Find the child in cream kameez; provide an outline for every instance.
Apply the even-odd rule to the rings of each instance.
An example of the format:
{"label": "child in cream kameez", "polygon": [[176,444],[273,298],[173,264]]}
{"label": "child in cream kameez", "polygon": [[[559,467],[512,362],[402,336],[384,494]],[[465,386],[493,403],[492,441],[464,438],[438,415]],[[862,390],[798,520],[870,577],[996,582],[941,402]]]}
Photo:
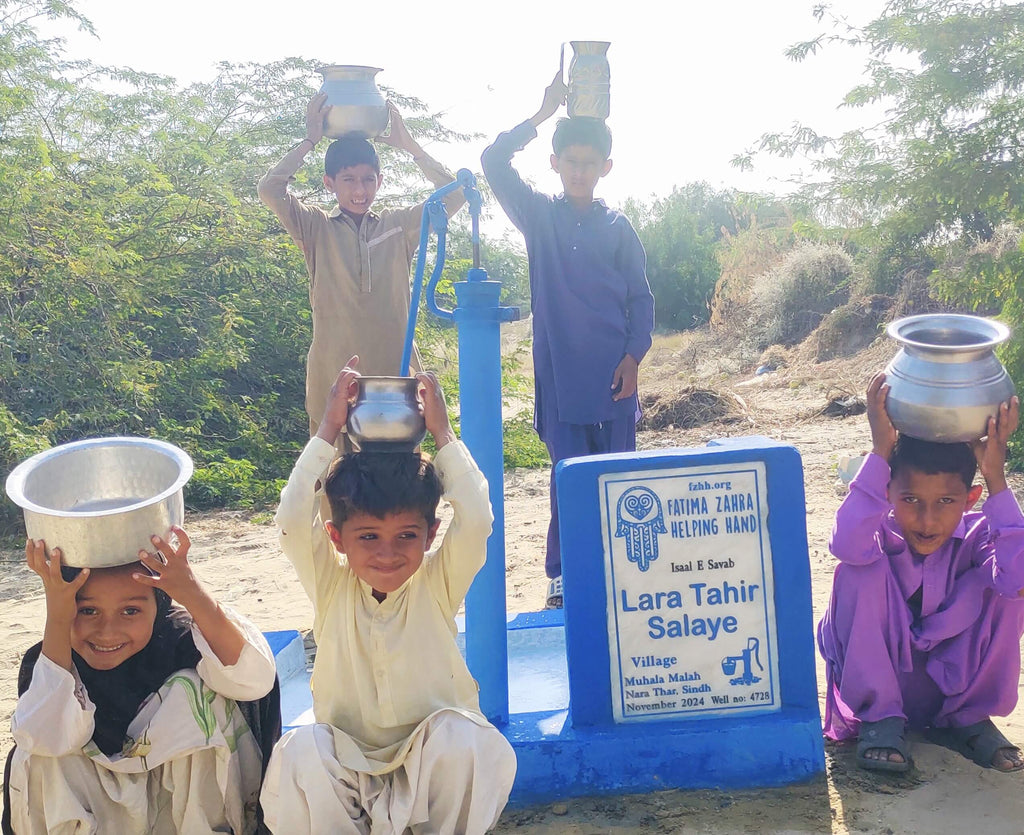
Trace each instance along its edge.
{"label": "child in cream kameez", "polygon": [[[517,761],[510,745],[480,712],[477,686],[457,649],[455,615],[484,558],[492,521],[486,480],[450,426],[437,376],[421,373],[425,422],[437,445],[433,464],[410,452],[350,453],[331,466],[337,434],[346,423],[348,405],[358,374],[346,366],[332,388],[318,433],[306,446],[284,488],[277,518],[282,547],[314,605],[317,653],[311,682],[316,723],[287,733],[275,749],[261,796],[269,827],[279,833],[480,833],[494,826],[511,790]],[[428,553],[440,524],[434,513],[442,490],[455,514],[439,548]],[[320,519],[321,497],[326,490],[333,519]]]}

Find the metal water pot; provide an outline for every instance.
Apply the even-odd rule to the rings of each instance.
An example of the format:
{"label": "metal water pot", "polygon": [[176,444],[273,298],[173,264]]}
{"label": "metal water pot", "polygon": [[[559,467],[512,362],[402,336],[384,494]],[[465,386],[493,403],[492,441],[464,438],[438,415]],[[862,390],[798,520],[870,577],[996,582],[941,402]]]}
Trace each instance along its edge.
{"label": "metal water pot", "polygon": [[186,452],[171,444],[151,439],[132,437],[105,437],[69,443],[41,452],[18,465],[6,480],[6,491],[11,500],[23,509],[28,538],[45,540],[49,549],[60,547],[66,566],[100,568],[136,562],[140,550],[152,551],[151,535],[164,536],[171,525],[181,525],[184,517],[183,488],[193,473],[193,462]]}
{"label": "metal water pot", "polygon": [[426,435],[425,422],[417,395],[419,383],[415,377],[364,376],[357,379],[359,391],[354,404],[349,411],[347,423],[347,432],[350,438],[361,451],[404,452],[413,451]]}
{"label": "metal water pot", "polygon": [[1009,337],[1009,329],[1000,322],[976,316],[953,314],[925,314],[900,319],[888,325],[887,334],[902,345],[886,369],[886,381],[891,387],[885,404],[891,420],[898,431],[917,438],[940,442],[972,441],[986,434],[988,418],[996,414],[1000,405],[1015,394],[1015,385],[994,353],[994,348]]}
{"label": "metal water pot", "polygon": [[320,92],[327,92],[327,103],[330,107],[324,121],[324,135],[330,138],[338,138],[347,135],[358,135],[371,139],[383,133],[387,126],[389,118],[386,100],[376,84],[374,76],[382,70],[378,68],[356,65],[328,65],[316,69],[324,77]]}
{"label": "metal water pot", "polygon": [[602,41],[571,41],[574,53],[569,66],[567,102],[567,110],[569,117],[585,117],[603,120],[608,118],[610,111],[610,68],[606,55],[610,43]]}

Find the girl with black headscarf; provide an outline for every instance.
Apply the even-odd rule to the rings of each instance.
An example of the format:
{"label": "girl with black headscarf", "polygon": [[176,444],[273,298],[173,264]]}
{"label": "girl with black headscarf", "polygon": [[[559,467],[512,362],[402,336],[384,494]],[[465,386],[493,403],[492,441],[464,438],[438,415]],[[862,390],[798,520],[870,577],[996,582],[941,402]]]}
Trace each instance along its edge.
{"label": "girl with black headscarf", "polygon": [[27,564],[43,579],[47,609],[43,640],[26,653],[19,675],[19,700],[11,724],[16,744],[5,775],[5,827],[16,833],[94,832],[143,833],[256,832],[259,826],[257,801],[263,766],[280,731],[280,707],[273,656],[262,634],[244,618],[220,606],[196,580],[186,559],[190,543],[184,531],[176,527],[167,539],[153,538],[156,553],[141,552],[139,562],[119,567],[77,571],[61,566],[57,547],[47,556],[45,542],[26,543]]}

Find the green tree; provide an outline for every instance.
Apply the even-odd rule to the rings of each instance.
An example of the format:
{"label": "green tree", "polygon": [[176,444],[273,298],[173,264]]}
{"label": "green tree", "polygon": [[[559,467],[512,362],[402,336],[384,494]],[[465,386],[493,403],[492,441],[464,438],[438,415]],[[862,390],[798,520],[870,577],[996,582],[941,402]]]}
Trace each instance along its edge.
{"label": "green tree", "polygon": [[[315,90],[315,62],[290,59],[267,65],[223,63],[212,80],[181,89],[170,79],[66,59],[61,41],[41,39],[35,25],[44,18],[69,18],[89,29],[89,23],[63,2],[0,0],[0,247],[0,478],[25,455],[39,448],[84,437],[112,434],[153,435],[181,444],[194,456],[198,470],[185,500],[197,506],[272,502],[305,437],[304,362],[311,335],[306,275],[300,252],[254,194],[257,180],[304,132],[304,106]],[[387,147],[380,149],[393,187],[381,197],[384,202],[424,191],[410,160]],[[419,137],[436,140],[454,137],[421,102],[390,91]],[[320,163],[312,162],[299,172],[295,187],[313,199],[322,194]],[[5,501],[0,512],[0,533],[19,529],[19,514]]]}
{"label": "green tree", "polygon": [[[827,5],[815,8],[815,19],[831,24],[831,31],[792,46],[787,53],[793,60],[805,60],[829,43],[867,48],[867,81],[848,92],[842,102],[846,107],[874,106],[885,115],[871,128],[852,130],[836,138],[820,135],[807,126],[797,125],[789,132],[763,135],[758,149],[786,156],[806,153],[813,161],[818,181],[808,187],[815,200],[850,225],[883,220],[891,234],[934,240],[966,233],[986,240],[1001,220],[1019,213],[1024,204],[1024,112],[1020,103],[1024,80],[1024,5],[988,0],[892,0],[879,18],[860,28],[830,15]],[[742,167],[752,162],[750,152],[734,160]]]}
{"label": "green tree", "polygon": [[712,297],[721,273],[719,256],[724,241],[757,224],[772,226],[781,222],[788,228],[793,224],[793,211],[775,198],[729,190],[715,191],[703,182],[675,188],[670,195],[648,205],[628,200],[624,210],[634,224],[647,255],[647,274],[656,302],[656,319],[659,328],[686,329],[708,322]]}
{"label": "green tree", "polygon": [[[738,166],[750,165],[757,150],[787,156],[805,154],[813,161],[813,180],[804,186],[804,197],[819,208],[825,218],[856,230],[870,290],[892,293],[929,276],[933,290],[946,305],[999,315],[1016,325],[1024,311],[1024,256],[1019,245],[1001,246],[994,239],[1001,228],[1019,229],[1024,221],[1024,4],[982,0],[892,0],[878,18],[862,27],[852,26],[819,5],[814,15],[831,29],[790,49],[793,60],[805,60],[828,44],[867,48],[866,82],[849,91],[842,102],[849,107],[872,107],[885,113],[873,126],[828,138],[801,124],[788,133],[765,133],[757,149],[735,158]],[[1024,379],[1024,343],[1016,335],[1003,354],[1012,377]]]}

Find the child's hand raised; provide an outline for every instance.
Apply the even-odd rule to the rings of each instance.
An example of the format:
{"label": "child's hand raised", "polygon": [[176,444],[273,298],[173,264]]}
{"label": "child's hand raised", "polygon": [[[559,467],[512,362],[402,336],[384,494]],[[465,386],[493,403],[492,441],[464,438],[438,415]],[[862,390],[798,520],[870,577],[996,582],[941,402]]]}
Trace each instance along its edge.
{"label": "child's hand raised", "polygon": [[885,404],[890,388],[885,382],[885,372],[878,372],[870,381],[866,394],[866,403],[867,413],[872,439],[872,452],[888,461],[896,442],[898,434],[888,415]]}
{"label": "child's hand raised", "polygon": [[155,554],[144,550],[139,552],[139,560],[152,574],[134,573],[133,577],[138,583],[163,590],[174,600],[190,611],[204,593],[187,560],[187,555],[191,545],[190,539],[184,530],[177,526],[172,526],[169,532],[177,541],[176,545],[167,538],[152,536],[151,540],[156,550]]}
{"label": "child's hand raised", "polygon": [[415,156],[422,153],[422,149],[409,132],[400,113],[392,101],[387,101],[387,107],[389,114],[389,124],[388,133],[377,137],[377,141],[408,152]]}
{"label": "child's hand raised", "polygon": [[327,103],[327,92],[318,92],[307,104],[305,120],[306,124],[306,138],[315,146],[323,137],[325,118],[330,107]]}
{"label": "child's hand raised", "polygon": [[347,421],[350,400],[357,392],[357,386],[356,381],[360,375],[356,368],[358,364],[358,356],[354,354],[339,373],[328,395],[324,412],[316,435],[333,446],[336,442],[338,436],[345,428]]}
{"label": "child's hand raised", "polygon": [[437,376],[434,372],[420,372],[415,376],[421,384],[421,396],[425,423],[427,429],[434,438],[437,449],[441,448],[448,443],[457,440],[449,419],[443,391]]}
{"label": "child's hand raised", "polygon": [[538,111],[530,120],[535,128],[549,118],[565,103],[568,90],[562,78],[562,69],[561,66],[552,81],[545,90],[541,107]]}
{"label": "child's hand raised", "polygon": [[1019,425],[1019,398],[1014,396],[1008,401],[1001,404],[996,415],[989,418],[985,437],[971,443],[981,473],[985,480],[989,495],[993,495],[1006,489],[1005,466],[1008,440]]}
{"label": "child's hand raised", "polygon": [[194,626],[198,628],[222,664],[231,666],[237,663],[245,646],[245,639],[240,629],[230,620],[214,598],[203,587],[193,573],[187,557],[191,542],[185,531],[177,526],[172,526],[170,532],[177,541],[176,546],[166,539],[154,535],[151,540],[158,552],[140,551],[139,556],[141,562],[154,576],[134,572],[133,579],[143,585],[162,590],[187,610],[192,617]]}
{"label": "child's hand raised", "polygon": [[69,629],[77,614],[76,595],[88,579],[90,572],[86,567],[71,582],[65,582],[61,573],[61,550],[55,547],[47,557],[45,541],[28,539],[26,543],[26,560],[28,567],[42,579],[46,599],[47,621],[53,620],[66,624]]}
{"label": "child's hand raised", "polygon": [[70,671],[72,667],[71,628],[77,616],[77,595],[88,579],[90,571],[84,568],[71,582],[65,582],[60,571],[62,554],[59,548],[54,548],[47,558],[46,547],[44,540],[34,541],[30,539],[26,541],[26,561],[31,570],[38,574],[43,581],[46,603],[46,616],[41,652],[55,664]]}

